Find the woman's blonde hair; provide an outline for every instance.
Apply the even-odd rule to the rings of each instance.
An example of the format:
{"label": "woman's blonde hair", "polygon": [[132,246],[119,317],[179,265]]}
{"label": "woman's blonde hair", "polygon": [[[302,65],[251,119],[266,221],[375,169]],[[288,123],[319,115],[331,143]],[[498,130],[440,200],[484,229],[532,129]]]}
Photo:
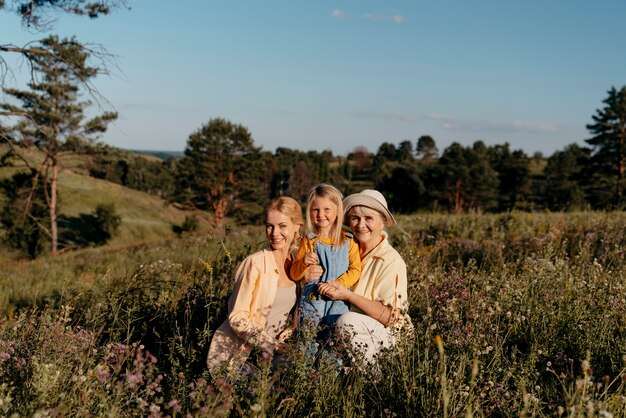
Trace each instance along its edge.
{"label": "woman's blonde hair", "polygon": [[310,209],[313,200],[318,197],[329,198],[337,207],[337,217],[331,228],[330,234],[329,234],[334,243],[336,248],[343,243],[345,239],[342,228],[344,212],[343,209],[343,195],[336,187],[326,183],[321,183],[310,190],[307,200],[307,211],[305,231],[307,235],[310,234],[318,235],[319,231],[311,218]]}
{"label": "woman's blonde hair", "polygon": [[[294,199],[288,196],[279,196],[279,197],[272,199],[266,206],[263,212],[263,217],[264,221],[267,221],[268,213],[273,210],[276,210],[289,218],[294,224],[302,226],[304,222],[302,214],[302,209],[299,203]],[[296,251],[299,245],[301,234],[301,226],[296,231],[296,233],[293,242],[290,248],[292,252]]]}

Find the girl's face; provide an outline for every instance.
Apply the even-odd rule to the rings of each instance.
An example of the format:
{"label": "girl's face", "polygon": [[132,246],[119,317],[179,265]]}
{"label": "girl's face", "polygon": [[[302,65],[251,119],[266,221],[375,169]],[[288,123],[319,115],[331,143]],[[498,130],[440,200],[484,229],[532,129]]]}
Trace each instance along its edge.
{"label": "girl's face", "polygon": [[382,238],[382,233],[384,226],[384,218],[378,211],[362,206],[355,206],[348,212],[349,225],[356,239],[363,244],[377,244]]}
{"label": "girl's face", "polygon": [[313,224],[321,231],[327,232],[331,230],[337,218],[338,212],[338,207],[330,198],[319,196],[314,198],[311,202],[309,215]]}
{"label": "girl's face", "polygon": [[299,227],[299,225],[294,223],[291,218],[277,210],[270,210],[267,214],[266,221],[265,219],[266,234],[268,241],[272,249],[275,250],[285,249],[289,250],[293,242]]}

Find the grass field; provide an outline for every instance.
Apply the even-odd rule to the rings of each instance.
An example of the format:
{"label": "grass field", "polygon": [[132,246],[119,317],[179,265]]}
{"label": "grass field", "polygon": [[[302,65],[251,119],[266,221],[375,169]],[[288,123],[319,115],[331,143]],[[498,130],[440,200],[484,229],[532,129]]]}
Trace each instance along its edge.
{"label": "grass field", "polygon": [[[98,204],[113,204],[117,215],[121,216],[121,224],[117,232],[107,244],[112,247],[117,248],[130,245],[135,245],[172,238],[176,236],[172,226],[181,226],[187,216],[195,216],[198,222],[198,230],[205,231],[210,229],[211,218],[206,212],[198,211],[193,212],[180,210],[157,196],[128,188],[89,176],[87,172],[91,156],[71,154],[62,159],[62,168],[59,175],[59,192],[58,214],[69,223],[79,224],[80,216],[93,214]],[[18,170],[23,169],[24,164],[15,158],[13,167],[0,167],[0,180],[8,177]],[[41,153],[33,147],[21,150],[30,161],[41,161]],[[0,262],[11,263],[16,259],[15,254],[5,252],[0,254]],[[5,152],[7,146],[0,146],[0,152]],[[61,230],[61,247],[68,243],[64,243]],[[4,197],[0,192],[0,203]],[[64,229],[62,220],[59,228]],[[149,155],[147,158],[156,158]]]}
{"label": "grass field", "polygon": [[208,236],[173,238],[131,245],[117,244],[65,253],[57,257],[9,263],[0,274],[0,416],[206,416],[433,416],[626,417],[626,213],[573,213],[568,214],[529,213],[448,215],[420,214],[399,217],[399,225],[390,231],[392,242],[406,259],[409,275],[410,313],[417,333],[407,348],[382,355],[376,370],[345,369],[330,361],[312,365],[303,355],[304,337],[293,340],[287,369],[274,372],[259,360],[257,373],[237,381],[213,380],[206,375],[205,359],[211,335],[224,318],[235,264],[263,243],[261,226],[233,228],[223,240]]}

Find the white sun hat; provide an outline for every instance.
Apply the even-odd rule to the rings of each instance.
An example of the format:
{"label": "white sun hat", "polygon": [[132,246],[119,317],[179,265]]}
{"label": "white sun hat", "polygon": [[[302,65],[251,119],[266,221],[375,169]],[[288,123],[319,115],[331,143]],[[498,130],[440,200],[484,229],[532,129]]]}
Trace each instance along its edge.
{"label": "white sun hat", "polygon": [[367,189],[357,193],[352,194],[343,199],[344,210],[344,214],[348,214],[351,208],[357,206],[363,206],[375,210],[383,215],[385,219],[385,226],[392,226],[398,224],[389,210],[385,197],[377,190]]}

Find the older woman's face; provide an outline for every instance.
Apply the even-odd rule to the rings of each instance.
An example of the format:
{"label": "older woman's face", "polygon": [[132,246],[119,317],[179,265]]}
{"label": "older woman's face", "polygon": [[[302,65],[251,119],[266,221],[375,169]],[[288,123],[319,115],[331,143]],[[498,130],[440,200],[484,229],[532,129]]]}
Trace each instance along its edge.
{"label": "older woman's face", "polygon": [[356,238],[362,243],[376,243],[380,241],[385,223],[384,218],[378,211],[362,206],[356,206],[351,208],[348,214],[349,225]]}

